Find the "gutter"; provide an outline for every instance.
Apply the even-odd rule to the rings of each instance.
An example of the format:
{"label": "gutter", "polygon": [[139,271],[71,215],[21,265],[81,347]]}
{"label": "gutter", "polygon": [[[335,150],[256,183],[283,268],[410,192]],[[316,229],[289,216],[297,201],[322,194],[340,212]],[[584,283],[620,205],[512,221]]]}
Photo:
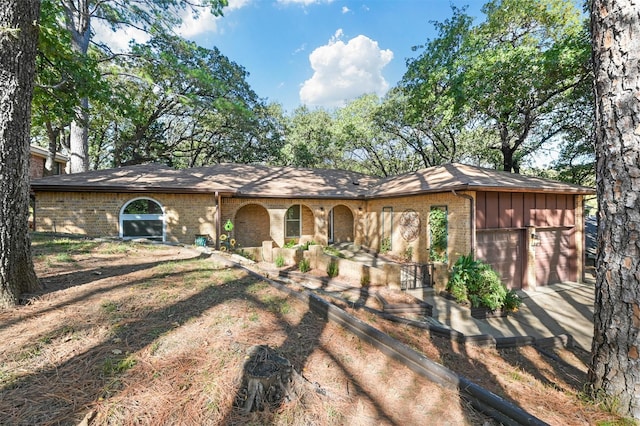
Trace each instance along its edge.
{"label": "gutter", "polygon": [[467,199],[470,201],[470,212],[469,223],[471,234],[471,253],[473,254],[473,258],[475,259],[476,243],[476,238],[475,215],[475,198],[467,194],[458,194],[455,189],[450,190],[454,196]]}

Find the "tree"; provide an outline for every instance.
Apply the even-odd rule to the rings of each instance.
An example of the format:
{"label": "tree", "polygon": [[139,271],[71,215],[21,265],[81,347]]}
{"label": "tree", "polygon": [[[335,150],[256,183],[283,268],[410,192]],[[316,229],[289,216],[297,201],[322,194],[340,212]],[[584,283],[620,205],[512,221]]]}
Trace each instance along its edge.
{"label": "tree", "polygon": [[640,43],[635,35],[640,27],[640,6],[633,0],[591,0],[591,23],[595,79],[596,121],[597,186],[599,218],[596,290],[592,357],[589,379],[594,396],[606,398],[619,413],[640,419],[640,294],[640,183],[640,77]]}
{"label": "tree", "polygon": [[35,291],[39,286],[31,255],[28,225],[29,181],[28,176],[30,121],[38,32],[37,26],[40,4],[40,0],[8,0],[0,10],[0,165],[0,235],[0,307],[5,308],[16,304],[21,293]]}
{"label": "tree", "polygon": [[410,171],[415,171],[419,166],[416,156],[408,146],[405,140],[383,130],[383,127],[394,118],[388,114],[396,112],[388,101],[381,102],[376,94],[367,94],[353,100],[343,107],[336,110],[334,120],[334,133],[336,143],[343,152],[340,168],[383,177],[395,175]]}
{"label": "tree", "polygon": [[83,98],[97,99],[105,95],[107,91],[100,74],[97,61],[93,60],[95,55],[80,55],[72,49],[70,34],[60,24],[63,13],[58,0],[43,0],[41,6],[38,47],[38,54],[36,58],[36,71],[32,110],[32,135],[35,142],[47,149],[48,154],[45,164],[45,175],[52,174],[55,154],[63,146],[68,148],[69,124],[74,120],[76,107]]}
{"label": "tree", "polygon": [[[121,2],[86,0],[60,0],[63,9],[65,26],[71,35],[71,44],[73,51],[82,56],[87,56],[92,35],[91,22],[93,18],[104,20],[114,29],[124,27],[133,27],[151,33],[170,33],[173,27],[180,23],[179,12],[189,9],[196,15],[202,11],[209,11],[215,15],[220,15],[223,7],[227,4],[227,0],[140,0],[131,5],[129,1]],[[70,169],[72,173],[86,171],[89,166],[88,131],[89,109],[89,101],[88,97],[82,97],[75,109],[75,117],[71,123],[70,138]]]}
{"label": "tree", "polygon": [[492,130],[493,134],[486,147],[501,153],[503,170],[518,172],[523,158],[559,134],[558,128],[545,126],[558,121],[553,118],[559,106],[568,100],[567,95],[589,77],[589,49],[588,36],[580,13],[570,0],[492,0],[482,8],[487,20],[474,27],[464,10],[454,9],[454,17],[438,25],[439,38],[428,43],[423,54],[410,62],[403,82],[411,103],[420,112],[430,109],[429,120],[444,129],[461,130],[460,125],[451,127],[462,116],[465,128],[485,127]]}
{"label": "tree", "polygon": [[163,35],[151,39],[148,43],[133,45],[130,55],[124,55],[105,69],[112,93],[112,97],[105,102],[94,102],[91,128],[90,153],[95,166],[108,157],[114,167],[157,161],[177,167],[192,167],[227,161],[251,163],[269,161],[278,154],[282,136],[270,114],[277,114],[277,110],[266,106],[252,90],[246,80],[248,74],[243,68],[228,59],[217,48],[207,49],[175,36]]}
{"label": "tree", "polygon": [[280,155],[279,164],[287,166],[318,168],[337,168],[344,152],[335,145],[335,136],[333,132],[333,118],[330,113],[321,108],[310,110],[305,106],[300,106],[294,110],[293,115],[288,119],[285,127],[286,139]]}

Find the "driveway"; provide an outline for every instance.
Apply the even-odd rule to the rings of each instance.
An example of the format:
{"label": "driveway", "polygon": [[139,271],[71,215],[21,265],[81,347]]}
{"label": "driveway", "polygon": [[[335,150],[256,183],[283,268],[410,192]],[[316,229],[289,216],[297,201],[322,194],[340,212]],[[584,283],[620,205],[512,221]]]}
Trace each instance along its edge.
{"label": "driveway", "polygon": [[594,290],[593,282],[582,283],[564,283],[541,287],[534,291],[520,291],[519,293],[523,301],[519,311],[506,317],[477,320],[471,317],[468,309],[460,306],[455,302],[427,292],[418,295],[419,289],[410,293],[433,305],[433,318],[444,325],[467,335],[489,334],[496,337],[531,336],[537,339],[569,334],[573,337],[573,344],[590,353],[593,334]]}

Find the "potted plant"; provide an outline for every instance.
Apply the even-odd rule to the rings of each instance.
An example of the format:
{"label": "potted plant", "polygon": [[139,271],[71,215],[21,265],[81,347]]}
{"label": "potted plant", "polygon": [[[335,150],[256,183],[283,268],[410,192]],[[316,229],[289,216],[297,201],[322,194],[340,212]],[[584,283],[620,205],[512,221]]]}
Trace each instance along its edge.
{"label": "potted plant", "polygon": [[491,266],[479,260],[474,260],[470,254],[459,258],[453,267],[451,276],[447,284],[447,290],[457,302],[470,305],[472,317],[482,319],[494,316],[504,316],[511,312],[516,311],[522,302],[514,290],[509,290],[502,284],[499,274],[493,270]]}

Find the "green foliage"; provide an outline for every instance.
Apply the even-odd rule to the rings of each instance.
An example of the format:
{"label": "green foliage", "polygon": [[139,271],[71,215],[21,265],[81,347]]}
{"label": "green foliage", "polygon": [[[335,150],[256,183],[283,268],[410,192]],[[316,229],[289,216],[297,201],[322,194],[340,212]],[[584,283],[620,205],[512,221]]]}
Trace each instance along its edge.
{"label": "green foliage", "polygon": [[327,273],[330,278],[333,278],[339,275],[339,268],[338,264],[335,260],[331,260],[327,266]]}
{"label": "green foliage", "polygon": [[340,257],[338,258],[343,258],[345,257],[343,253],[335,247],[327,246],[323,248],[323,252],[331,256]]}
{"label": "green foliage", "polygon": [[283,255],[279,254],[280,255],[277,255],[274,261],[275,266],[279,268],[284,266],[285,264],[285,260]]}
{"label": "green foliage", "polygon": [[[569,132],[574,126],[573,114],[584,105],[574,93],[590,81],[590,48],[589,37],[583,17],[575,2],[550,0],[491,0],[483,8],[486,19],[476,25],[463,9],[453,8],[453,17],[436,25],[438,37],[417,48],[424,51],[416,59],[408,60],[408,67],[401,84],[416,123],[428,123],[433,130],[430,139],[447,141],[446,145],[458,149],[458,158],[477,159],[505,170],[518,172],[526,157],[542,149],[547,142]],[[483,138],[471,138],[471,143],[466,147],[465,133],[478,128],[490,130]],[[589,137],[586,132],[579,137]]]}
{"label": "green foliage", "polygon": [[310,263],[308,259],[304,258],[299,261],[298,267],[300,271],[301,272],[305,273],[309,271],[310,269]]}
{"label": "green foliage", "polygon": [[510,312],[517,311],[521,305],[522,301],[518,295],[515,290],[511,289],[507,293],[504,299],[504,304],[503,309]]}
{"label": "green foliage", "polygon": [[380,252],[384,254],[384,253],[388,253],[391,249],[391,241],[390,237],[386,237],[382,239],[380,248]]}
{"label": "green foliage", "polygon": [[290,240],[286,242],[285,243],[283,247],[284,248],[292,248],[296,247],[297,244],[295,240]]}
{"label": "green foliage", "polygon": [[447,289],[459,303],[469,302],[472,307],[485,307],[492,311],[503,308],[510,310],[516,309],[520,304],[520,300],[514,291],[508,291],[501,281],[499,276],[490,266],[479,260],[474,260],[471,255],[468,255],[459,257],[453,268],[451,276],[447,284]]}
{"label": "green foliage", "polygon": [[445,209],[437,208],[432,208],[429,214],[429,218],[430,240],[431,244],[430,251],[430,259],[435,262],[446,262],[448,258],[447,250],[448,242],[448,225],[447,212]]}
{"label": "green foliage", "polygon": [[413,246],[409,246],[405,249],[403,257],[406,262],[411,262],[413,259]]}
{"label": "green foliage", "polygon": [[308,250],[311,245],[317,245],[317,243],[316,242],[312,240],[313,241],[308,241],[304,244],[300,246],[301,249],[305,251]]}

